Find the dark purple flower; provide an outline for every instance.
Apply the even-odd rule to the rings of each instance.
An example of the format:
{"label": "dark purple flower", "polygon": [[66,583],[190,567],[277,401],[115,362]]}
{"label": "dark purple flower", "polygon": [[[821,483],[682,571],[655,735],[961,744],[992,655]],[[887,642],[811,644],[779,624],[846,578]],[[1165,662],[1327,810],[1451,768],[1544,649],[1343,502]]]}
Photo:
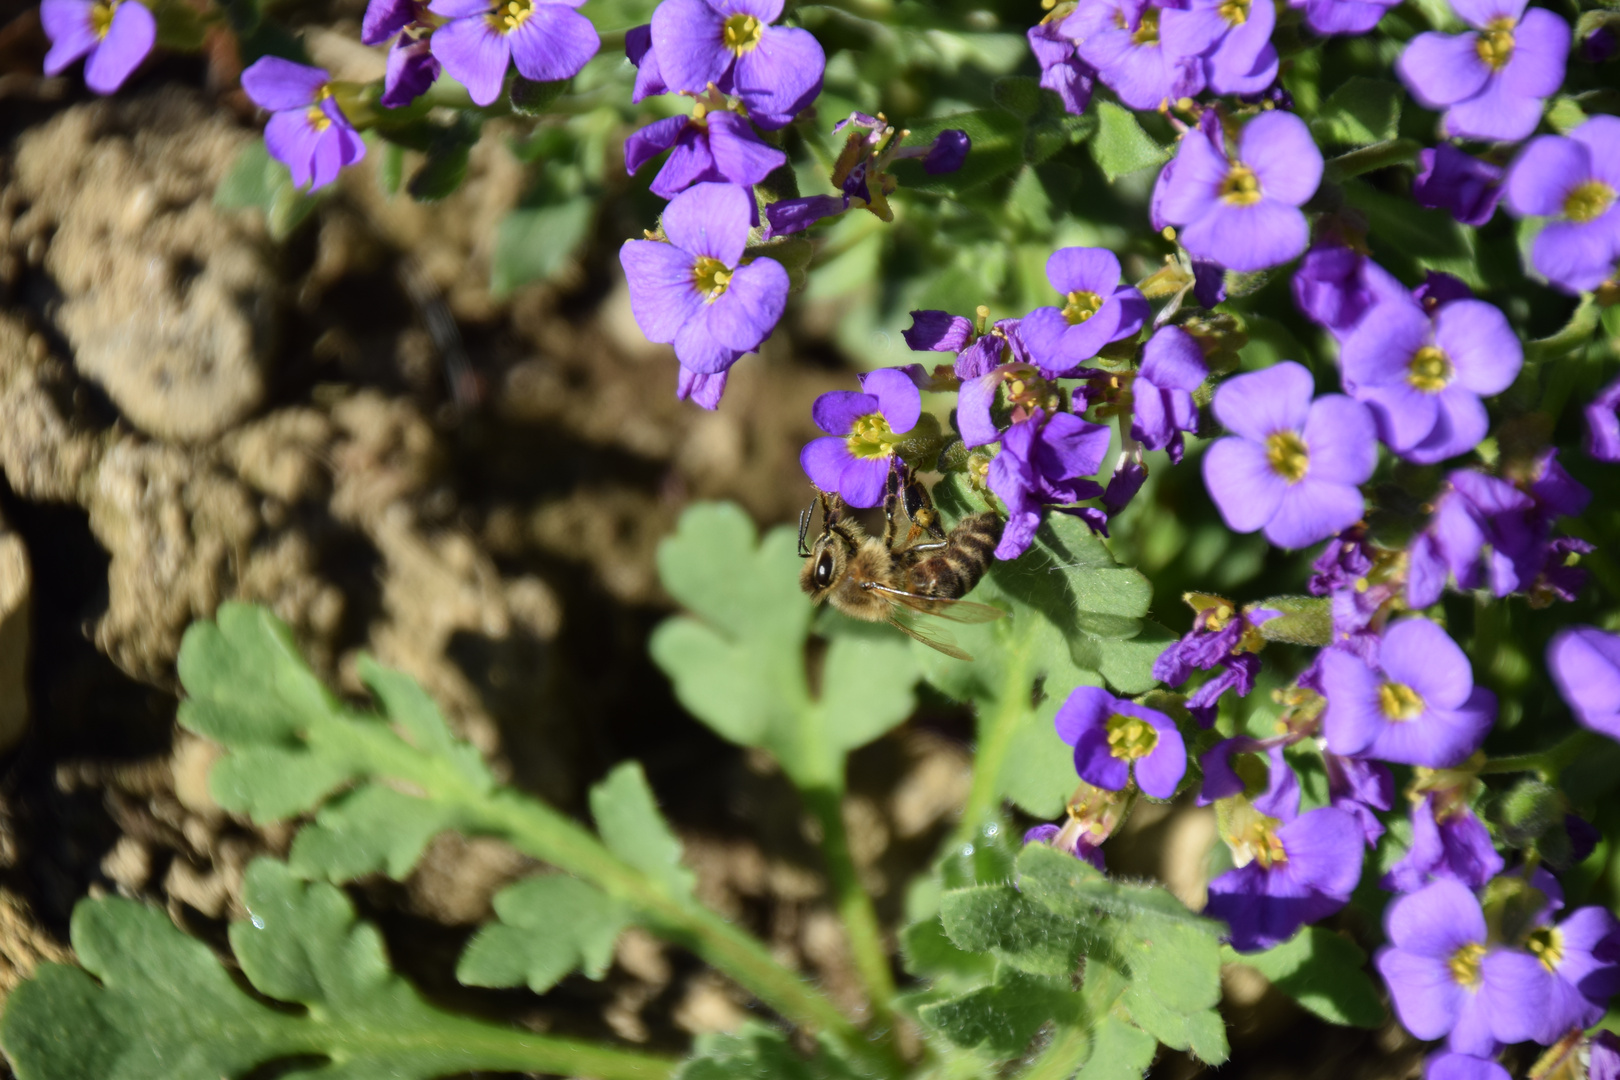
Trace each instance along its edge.
{"label": "dark purple flower", "polygon": [[987,479],[990,488],[1008,509],[1008,519],[995,554],[997,559],[1008,560],[1019,557],[1028,548],[1039,525],[1041,505],[1069,504],[1102,496],[1103,487],[1090,478],[1097,472],[1110,442],[1108,427],[1091,423],[1065,411],[1048,415],[1037,407],[1028,418],[1014,424],[1002,435],[1000,451],[990,463]]}
{"label": "dark purple flower", "polygon": [[1589,1056],[1587,1080],[1620,1080],[1620,1037],[1608,1030],[1601,1030],[1594,1033],[1590,1038],[1588,1049]]}
{"label": "dark purple flower", "polygon": [[1090,865],[1100,872],[1106,872],[1103,851],[1088,843],[1085,830],[1079,826],[1077,819],[1072,819],[1064,828],[1050,823],[1036,826],[1027,831],[1023,838],[1023,844],[1042,843],[1064,852]]}
{"label": "dark purple flower", "polygon": [[1165,326],[1156,332],[1144,347],[1142,364],[1132,385],[1133,409],[1131,435],[1148,450],[1167,449],[1172,462],[1179,463],[1183,453],[1183,432],[1194,432],[1197,427],[1198,414],[1192,395],[1209,373],[1202,352],[1195,338],[1179,327]]}
{"label": "dark purple flower", "polygon": [[1345,390],[1371,408],[1382,440],[1402,457],[1421,464],[1432,464],[1471,450],[1488,434],[1488,418],[1480,397],[1498,394],[1512,384],[1523,364],[1522,345],[1503,314],[1496,307],[1475,299],[1457,300],[1438,306],[1431,319],[1421,303],[1409,297],[1380,304],[1342,343],[1340,362]]}
{"label": "dark purple flower", "polygon": [[1217,94],[1256,95],[1267,89],[1278,77],[1279,57],[1270,40],[1277,19],[1275,6],[1243,0],[1192,0],[1186,9],[1165,8],[1160,18],[1164,48],[1171,54],[1201,57],[1208,87]]}
{"label": "dark purple flower", "polygon": [[701,407],[711,411],[717,408],[725,389],[729,372],[724,370],[711,374],[699,374],[681,365],[679,370],[676,394],[677,400],[690,400]]}
{"label": "dark purple flower", "polygon": [[873,507],[882,503],[896,443],[915,426],[921,413],[921,395],[916,385],[902,370],[890,368],[861,374],[862,391],[833,391],[819,396],[813,408],[813,419],[829,436],[815,439],[804,447],[800,457],[802,468],[819,490],[836,491],[853,507]]}
{"label": "dark purple flower", "polygon": [[765,211],[767,226],[765,233],[767,239],[793,234],[807,229],[825,219],[842,213],[850,209],[852,200],[847,196],[818,195],[799,198],[779,200],[766,206]]}
{"label": "dark purple flower", "polygon": [[361,41],[374,47],[399,34],[388,54],[383,93],[378,102],[386,108],[400,108],[408,105],[428,89],[440,75],[441,65],[432,55],[430,38],[434,20],[427,13],[427,0],[370,0],[363,17]]}
{"label": "dark purple flower", "polygon": [[1459,223],[1479,227],[1490,220],[1502,195],[1501,184],[1504,173],[1502,168],[1463,152],[1447,142],[1419,153],[1419,171],[1412,185],[1413,200],[1425,208],[1447,210]]}
{"label": "dark purple flower", "polygon": [[1479,1057],[1494,1055],[1499,1043],[1514,1043],[1534,1038],[1543,1028],[1553,978],[1528,952],[1486,944],[1486,921],[1473,892],[1457,881],[1442,878],[1393,902],[1386,915],[1386,931],[1391,944],[1380,950],[1374,961],[1388,986],[1401,1023],[1419,1040],[1448,1036],[1450,1050]]}
{"label": "dark purple flower", "polygon": [[[1209,885],[1209,899],[1204,914],[1227,922],[1231,945],[1239,952],[1259,951],[1288,940],[1302,925],[1322,919],[1343,907],[1360,878],[1364,845],[1362,829],[1353,816],[1333,807],[1321,807],[1296,816],[1283,800],[1271,800],[1266,806],[1238,804],[1224,819],[1224,838],[1232,849],[1237,867],[1215,878]],[[1279,770],[1289,772],[1277,752],[1272,761],[1273,784]],[[1297,787],[1293,799],[1297,806]]]}
{"label": "dark purple flower", "polygon": [[1580,50],[1582,61],[1593,64],[1606,63],[1620,53],[1620,35],[1609,25],[1600,25],[1586,33],[1581,42]]}
{"label": "dark purple flower", "polygon": [[1165,714],[1130,701],[1114,697],[1101,687],[1083,686],[1074,689],[1056,713],[1055,724],[1059,737],[1074,749],[1075,768],[1082,780],[1111,791],[1123,791],[1133,777],[1143,793],[1158,799],[1170,799],[1187,770],[1186,746],[1173,721]]}
{"label": "dark purple flower", "polygon": [[667,93],[669,88],[664,82],[652,49],[652,29],[650,23],[626,30],[625,49],[627,58],[638,70],[632,93],[631,103],[638,103],[647,97]]}
{"label": "dark purple flower", "polygon": [[1236,689],[1240,697],[1251,692],[1260,666],[1257,650],[1265,643],[1256,627],[1277,613],[1264,609],[1244,614],[1223,598],[1189,593],[1185,598],[1197,608],[1194,626],[1187,634],[1164,650],[1154,662],[1152,677],[1169,686],[1180,686],[1197,670],[1222,669],[1221,673],[1201,686],[1188,700],[1188,708],[1200,725],[1207,728],[1214,722],[1218,698],[1228,689]]}
{"label": "dark purple flower", "polygon": [[465,86],[475,104],[489,105],[500,95],[510,60],[524,78],[545,83],[572,78],[596,54],[601,42],[591,21],[573,9],[585,0],[432,0],[428,10],[449,21],[432,32],[431,51],[450,75]]}
{"label": "dark purple flower", "polygon": [[1547,663],[1560,692],[1581,724],[1620,741],[1620,637],[1589,626],[1575,626],[1558,631],[1548,646]]}
{"label": "dark purple flower", "polygon": [[1496,1061],[1470,1055],[1447,1051],[1432,1055],[1425,1062],[1423,1080],[1511,1080],[1511,1074]]}
{"label": "dark purple flower", "polygon": [[1437,768],[1455,766],[1479,748],[1495,717],[1496,700],[1489,690],[1475,687],[1469,660],[1441,627],[1423,618],[1409,618],[1391,625],[1381,639],[1376,664],[1370,664],[1349,650],[1329,649],[1322,654],[1322,679],[1327,705],[1322,727],[1329,749],[1338,754]]}
{"label": "dark purple flower", "polygon": [[241,83],[250,100],[273,113],[265,128],[265,144],[270,155],[288,167],[296,187],[320,188],[335,179],[342,167],[360,161],[365,155],[365,144],[331,96],[326,71],[266,55],[242,72]]}
{"label": "dark purple flower", "polygon": [[[956,425],[965,445],[970,448],[998,442],[1003,435],[990,413],[1000,387],[1004,384],[1024,387],[1027,396],[1040,397],[1033,389],[1046,385],[1040,373],[1031,362],[1021,334],[1021,319],[1000,320],[958,354],[954,371],[960,379]],[[1075,408],[1084,408],[1077,400]]]}
{"label": "dark purple flower", "polygon": [[1199,127],[1183,136],[1170,176],[1156,194],[1157,208],[1167,223],[1180,227],[1179,240],[1190,254],[1241,272],[1256,271],[1287,262],[1305,250],[1309,232],[1300,206],[1318,190],[1324,161],[1305,123],[1292,113],[1269,111],[1250,120],[1238,137],[1236,158],[1228,158],[1217,141]]}
{"label": "dark purple flower", "polygon": [[1192,259],[1191,263],[1194,277],[1193,294],[1197,303],[1207,309],[1212,309],[1227,298],[1225,286],[1225,268],[1217,263],[1206,260]]}
{"label": "dark purple flower", "polygon": [[1228,690],[1235,690],[1238,697],[1245,696],[1253,690],[1255,680],[1261,668],[1260,658],[1254,654],[1236,654],[1224,659],[1218,672],[1202,684],[1187,698],[1186,706],[1193,719],[1203,728],[1210,728],[1217,718],[1219,698]]}
{"label": "dark purple flower", "polygon": [[1076,42],[1062,34],[1063,19],[1041,22],[1026,33],[1028,43],[1041,69],[1040,86],[1058,94],[1067,112],[1078,115],[1084,112],[1092,94],[1096,78],[1096,70],[1079,57]]}
{"label": "dark purple flower", "polygon": [[51,43],[43,64],[45,75],[55,76],[81,57],[88,57],[84,71],[86,86],[100,94],[110,94],[116,91],[152,50],[156,34],[156,21],[150,10],[137,0],[42,0],[39,18]]}
{"label": "dark purple flower", "polygon": [[1452,275],[1428,269],[1425,273],[1425,280],[1410,292],[1410,297],[1415,300],[1432,316],[1439,306],[1454,300],[1473,299],[1475,294],[1464,282]]}
{"label": "dark purple flower", "polygon": [[1432,880],[1445,878],[1457,881],[1471,888],[1481,888],[1503,870],[1503,859],[1495,849],[1489,833],[1463,798],[1450,793],[1442,800],[1436,792],[1428,792],[1412,809],[1413,838],[1408,852],[1381,881],[1381,888],[1403,893],[1416,891]]}
{"label": "dark purple flower", "polygon": [[974,340],[974,324],[970,319],[935,310],[913,310],[911,314],[913,325],[901,333],[909,348],[915,351],[937,351],[959,353]]}
{"label": "dark purple flower", "polygon": [[1239,375],[1222,384],[1212,401],[1215,415],[1234,436],[1217,440],[1202,460],[1206,486],[1229,527],[1241,533],[1263,529],[1270,542],[1284,548],[1301,548],[1351,526],[1363,516],[1363,497],[1357,485],[1369,479],[1376,464],[1375,425],[1364,405],[1341,395],[1326,395],[1311,401],[1314,384],[1309,371],[1293,361],[1285,361],[1263,370]]}
{"label": "dark purple flower", "polygon": [[1409,553],[1407,603],[1414,609],[1426,607],[1439,599],[1449,570],[1460,590],[1474,589],[1486,578],[1497,596],[1505,596],[1531,580],[1543,561],[1529,517],[1535,506],[1534,499],[1505,481],[1471,470],[1458,470],[1449,474],[1428,527],[1413,540]]}
{"label": "dark purple flower", "polygon": [[1353,527],[1332,540],[1312,564],[1313,575],[1308,582],[1308,591],[1315,596],[1325,596],[1339,591],[1357,589],[1374,567],[1376,551],[1368,540],[1365,528]]}
{"label": "dark purple flower", "polygon": [[930,175],[942,175],[954,172],[961,168],[971,148],[971,140],[965,131],[958,129],[948,129],[939,134],[927,148],[922,158],[923,170]]}
{"label": "dark purple flower", "polygon": [[661,78],[673,90],[702,94],[712,82],[721,92],[739,97],[753,120],[767,130],[784,127],[818,95],[826,62],[823,50],[812,34],[799,28],[770,25],[782,14],[783,0],[665,0],[653,11],[651,40]]}
{"label": "dark purple flower", "polygon": [[1057,250],[1046,261],[1048,283],[1065,298],[1063,307],[1038,307],[1022,320],[1021,333],[1036,363],[1048,377],[1064,376],[1094,356],[1107,344],[1136,335],[1150,314],[1148,304],[1136,288],[1121,284],[1121,269],[1117,256],[1103,248],[1070,247]]}
{"label": "dark purple flower", "polygon": [[1061,35],[1078,43],[1078,56],[1099,73],[1099,77],[1132,109],[1156,110],[1161,104],[1197,94],[1204,86],[1202,63],[1198,57],[1178,54],[1161,41],[1159,30],[1161,7],[1146,0],[1098,0],[1083,4],[1060,25]]}
{"label": "dark purple flower", "polygon": [[1531,262],[1535,269],[1553,283],[1571,291],[1595,290],[1613,271],[1620,252],[1620,142],[1620,117],[1599,115],[1586,120],[1567,137],[1548,135],[1531,140],[1512,165],[1506,182],[1509,209],[1519,217],[1537,216],[1550,218],[1532,245]]}
{"label": "dark purple flower", "polygon": [[1328,780],[1329,804],[1352,815],[1361,827],[1367,846],[1374,846],[1387,830],[1374,811],[1388,811],[1394,803],[1394,781],[1389,769],[1380,763],[1342,756],[1323,750],[1322,757]]}
{"label": "dark purple flower", "polygon": [[1112,517],[1123,511],[1134,498],[1147,479],[1148,472],[1145,466],[1138,458],[1128,458],[1116,466],[1102,496],[1102,507],[1108,517]]}
{"label": "dark purple flower", "polygon": [[1317,241],[1304,256],[1292,279],[1291,286],[1296,305],[1308,317],[1341,341],[1359,325],[1365,313],[1384,300],[1407,297],[1407,291],[1394,277],[1363,253],[1330,238]]}
{"label": "dark purple flower", "polygon": [[668,200],[698,182],[722,182],[750,188],[787,161],[785,153],[762,142],[746,118],[723,108],[713,109],[700,102],[690,117],[672,117],[654,122],[627,137],[624,148],[626,171],[632,174],[658,153],[674,148],[650,186],[652,192]]}
{"label": "dark purple flower", "polygon": [[661,223],[669,242],[629,239],[621,248],[620,259],[629,285],[633,314],[649,341],[672,344],[682,365],[696,374],[717,375],[768,337],[782,314],[790,286],[786,270],[772,258],[760,257],[744,263],[753,199],[748,191],[729,184],[698,184],[679,195],[666,206]]}
{"label": "dark purple flower", "polygon": [[1609,946],[1620,941],[1620,923],[1602,907],[1589,906],[1577,909],[1555,925],[1549,922],[1532,931],[1525,945],[1553,977],[1552,1000],[1547,1004],[1544,1030],[1536,1038],[1543,1043],[1553,1043],[1571,1031],[1589,1028],[1604,1017],[1610,998],[1620,991],[1620,965]]}
{"label": "dark purple flower", "polygon": [[1314,33],[1325,36],[1338,34],[1357,35],[1370,31],[1387,12],[1398,4],[1398,0],[1288,0],[1290,7],[1304,10],[1306,24]]}
{"label": "dark purple flower", "polygon": [[1409,43],[1396,64],[1397,73],[1415,97],[1428,108],[1444,111],[1443,128],[1448,136],[1486,141],[1518,141],[1532,134],[1540,120],[1545,99],[1556,93],[1563,81],[1570,40],[1570,25],[1551,11],[1539,8],[1526,11],[1526,0],[1454,0],[1453,11],[1475,30],[1457,35],[1429,32],[1419,34]]}

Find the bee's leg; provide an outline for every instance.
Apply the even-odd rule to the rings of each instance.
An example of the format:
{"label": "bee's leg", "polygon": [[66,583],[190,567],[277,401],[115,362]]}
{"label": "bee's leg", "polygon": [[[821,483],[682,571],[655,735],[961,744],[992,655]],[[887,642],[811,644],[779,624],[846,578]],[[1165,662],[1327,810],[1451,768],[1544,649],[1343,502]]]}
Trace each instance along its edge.
{"label": "bee's leg", "polygon": [[914,531],[919,529],[938,540],[944,540],[945,533],[927,486],[908,471],[902,491],[903,505],[907,518],[913,523]]}
{"label": "bee's leg", "polygon": [[894,551],[897,526],[897,511],[902,507],[902,492],[905,479],[899,471],[904,468],[903,464],[892,464],[885,480],[884,514],[885,522],[883,541],[885,548]]}

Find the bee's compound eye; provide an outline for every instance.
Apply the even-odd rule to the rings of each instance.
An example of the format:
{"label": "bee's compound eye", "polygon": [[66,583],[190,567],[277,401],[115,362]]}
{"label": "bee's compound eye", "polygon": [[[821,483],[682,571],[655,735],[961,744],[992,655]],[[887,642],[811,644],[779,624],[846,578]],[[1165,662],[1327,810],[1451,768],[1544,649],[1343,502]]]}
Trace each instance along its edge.
{"label": "bee's compound eye", "polygon": [[834,567],[834,559],[831,551],[823,551],[815,566],[814,573],[814,581],[817,587],[826,588],[831,584]]}

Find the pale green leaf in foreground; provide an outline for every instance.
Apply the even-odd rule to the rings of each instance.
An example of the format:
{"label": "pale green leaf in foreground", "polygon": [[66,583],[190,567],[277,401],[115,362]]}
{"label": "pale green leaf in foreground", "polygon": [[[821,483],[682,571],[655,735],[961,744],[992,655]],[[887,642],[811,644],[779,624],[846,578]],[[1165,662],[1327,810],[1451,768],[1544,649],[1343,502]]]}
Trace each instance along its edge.
{"label": "pale green leaf in foreground", "polygon": [[492,902],[499,920],[480,929],[458,961],[457,980],[469,985],[497,987],[524,985],[541,994],[578,966],[591,979],[601,979],[611,962],[616,940],[630,920],[628,909],[588,884],[566,875],[545,875],[517,883],[499,892]]}
{"label": "pale green leaf in foreground", "polygon": [[673,895],[689,897],[695,886],[695,874],[681,863],[681,844],[660,813],[640,764],[632,761],[621,764],[590,791],[590,806],[603,842],[619,857],[660,883]]}

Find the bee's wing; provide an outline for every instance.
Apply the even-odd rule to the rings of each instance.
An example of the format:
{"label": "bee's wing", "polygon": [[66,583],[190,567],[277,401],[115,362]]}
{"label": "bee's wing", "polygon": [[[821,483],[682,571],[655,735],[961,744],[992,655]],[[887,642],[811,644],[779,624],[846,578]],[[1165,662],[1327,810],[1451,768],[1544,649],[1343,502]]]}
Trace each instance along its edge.
{"label": "bee's wing", "polygon": [[869,582],[866,587],[880,593],[888,600],[924,614],[932,615],[962,623],[985,623],[1004,617],[1006,612],[989,605],[963,600],[925,596]]}
{"label": "bee's wing", "polygon": [[918,641],[958,660],[971,661],[974,657],[958,646],[947,630],[942,627],[918,621],[913,613],[892,607],[888,622],[897,629]]}

